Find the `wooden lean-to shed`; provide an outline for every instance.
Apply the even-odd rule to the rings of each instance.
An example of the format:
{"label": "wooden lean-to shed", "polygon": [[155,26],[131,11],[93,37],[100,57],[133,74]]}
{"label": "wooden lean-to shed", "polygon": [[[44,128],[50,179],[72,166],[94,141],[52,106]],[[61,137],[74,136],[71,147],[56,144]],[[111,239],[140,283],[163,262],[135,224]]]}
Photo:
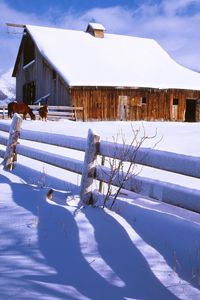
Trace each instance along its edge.
{"label": "wooden lean-to shed", "polygon": [[105,33],[105,29],[101,24],[89,23],[85,32],[81,31],[36,26],[24,25],[24,31],[14,68],[13,74],[16,78],[16,99],[31,104],[40,102],[55,105],[77,106],[84,107],[85,120],[162,120],[185,121],[200,121],[200,74],[177,64],[161,47],[155,40],[149,39]]}

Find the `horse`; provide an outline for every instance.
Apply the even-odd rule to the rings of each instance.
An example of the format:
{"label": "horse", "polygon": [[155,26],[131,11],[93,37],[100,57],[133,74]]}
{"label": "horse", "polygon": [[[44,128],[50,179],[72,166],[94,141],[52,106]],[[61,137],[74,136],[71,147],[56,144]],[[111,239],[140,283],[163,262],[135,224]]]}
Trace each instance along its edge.
{"label": "horse", "polygon": [[45,105],[43,106],[38,109],[39,113],[39,115],[43,122],[43,118],[46,122],[47,121],[48,107],[48,105]]}
{"label": "horse", "polygon": [[26,103],[25,103],[12,102],[8,103],[8,117],[12,118],[14,113],[24,114],[23,115],[23,119],[26,120],[26,115],[29,114],[31,118],[31,120],[35,120],[36,119],[35,115],[32,110]]}

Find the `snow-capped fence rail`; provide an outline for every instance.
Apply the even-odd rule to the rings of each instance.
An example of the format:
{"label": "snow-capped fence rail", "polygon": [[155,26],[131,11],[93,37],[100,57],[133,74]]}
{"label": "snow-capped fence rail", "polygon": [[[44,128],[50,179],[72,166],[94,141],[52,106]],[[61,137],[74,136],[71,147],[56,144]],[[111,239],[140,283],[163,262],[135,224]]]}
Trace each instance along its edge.
{"label": "snow-capped fence rail", "polygon": [[5,119],[7,115],[7,106],[3,105],[0,105],[0,114],[2,119]]}
{"label": "snow-capped fence rail", "polygon": [[[137,149],[132,146],[113,143],[112,142],[100,141],[100,137],[89,130],[87,139],[85,138],[69,136],[58,134],[39,132],[21,129],[20,132],[20,140],[26,140],[73,149],[85,152],[85,157],[84,162],[79,160],[51,153],[45,151],[21,144],[15,144],[15,153],[44,162],[63,169],[80,174],[82,174],[81,186],[80,188],[82,200],[86,203],[91,203],[97,194],[93,187],[96,180],[108,184],[110,181],[111,168],[97,164],[96,157],[101,156],[118,160],[123,160],[124,163],[128,162],[132,162],[169,172],[187,176],[189,181],[192,176],[200,180],[200,162],[199,158],[163,151],[141,147]],[[179,185],[159,180],[143,177],[139,175],[129,174],[128,178],[123,184],[123,189],[136,192],[140,194],[148,196],[158,200],[180,206],[195,211],[200,212],[200,190],[192,189]],[[112,185],[119,186],[123,180],[124,172],[117,172],[112,179]],[[0,131],[5,132],[13,132],[8,124],[0,121]],[[10,137],[0,132],[0,144],[6,146]],[[0,156],[6,158],[5,151],[1,149]],[[12,124],[13,129],[16,126]]]}
{"label": "snow-capped fence rail", "polygon": [[[47,119],[51,120],[66,119],[72,120],[77,121],[75,120],[80,120],[84,121],[85,120],[84,113],[84,108],[82,107],[61,106],[60,106],[48,106],[48,115]],[[2,119],[4,119],[8,117],[8,114],[7,105],[0,105],[0,115]],[[34,114],[35,114],[37,119],[39,119],[39,112],[38,110],[40,106],[38,105],[29,105],[30,108],[33,109]]]}
{"label": "snow-capped fence rail", "polygon": [[[83,174],[82,173],[83,162],[70,158],[55,154],[28,146],[17,144],[14,150],[16,155],[18,154],[40,161],[50,164],[57,167],[62,168],[79,174]],[[86,140],[84,139],[67,136],[63,135],[55,134],[51,134],[51,135],[43,133],[26,130],[20,130],[20,140],[29,140],[58,146],[63,147],[74,149],[82,151],[85,151]],[[14,116],[10,127],[4,123],[0,123],[0,131],[10,132],[9,137],[4,137],[6,136],[0,134],[0,144],[7,145],[6,151],[0,150],[0,156],[5,158],[3,163],[5,166],[8,165],[7,158],[7,153],[11,150],[8,148],[8,142],[11,136],[12,131],[12,135],[16,126],[16,121],[22,118],[18,114],[14,114]],[[12,141],[9,145],[10,148],[14,148],[13,147]],[[10,167],[12,168],[10,161],[9,162]]]}

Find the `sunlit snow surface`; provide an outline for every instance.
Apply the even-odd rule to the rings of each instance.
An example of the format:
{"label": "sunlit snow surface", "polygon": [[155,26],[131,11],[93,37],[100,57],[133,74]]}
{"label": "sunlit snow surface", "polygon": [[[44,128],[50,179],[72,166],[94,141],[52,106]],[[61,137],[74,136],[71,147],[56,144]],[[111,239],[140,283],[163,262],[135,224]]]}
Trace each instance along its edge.
{"label": "sunlit snow surface", "polygon": [[[19,156],[15,169],[11,172],[4,171],[1,165],[0,174],[0,234],[1,238],[0,251],[0,299],[15,299],[19,300],[52,299],[111,299],[115,300],[128,299],[200,299],[199,271],[200,261],[200,219],[199,214],[163,203],[132,193],[120,196],[112,211],[106,209],[79,206],[79,188],[80,176],[55,167],[51,167],[47,164]],[[143,122],[146,133],[150,135],[157,129],[157,140],[162,139],[155,148],[190,155],[197,157],[200,155],[199,124],[175,123]],[[23,130],[35,130],[39,132],[56,133],[86,138],[89,127],[100,135],[102,140],[114,140],[118,132],[123,132],[128,143],[132,137],[130,122],[100,122],[88,123],[64,121],[54,122],[28,121],[23,122]],[[160,179],[194,188],[199,190],[199,180],[182,176],[178,180],[178,175],[155,171],[144,167],[142,175]],[[82,160],[84,156],[83,152],[63,149],[45,144],[32,143],[32,148],[41,150]],[[55,189],[51,200],[45,198],[49,188]],[[142,128],[142,122],[133,122],[132,127],[137,128]],[[156,143],[149,140],[144,146],[149,147]],[[10,124],[10,121],[1,120],[0,123]],[[29,145],[29,141],[21,142],[22,145]]]}

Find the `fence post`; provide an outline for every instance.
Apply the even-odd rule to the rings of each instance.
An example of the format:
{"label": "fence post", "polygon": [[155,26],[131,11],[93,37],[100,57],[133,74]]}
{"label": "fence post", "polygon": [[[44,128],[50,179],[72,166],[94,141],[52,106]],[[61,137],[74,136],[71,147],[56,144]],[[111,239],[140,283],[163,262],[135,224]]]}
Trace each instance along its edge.
{"label": "fence post", "polygon": [[4,169],[8,170],[12,170],[14,161],[16,161],[16,145],[17,145],[20,134],[20,130],[22,122],[22,118],[16,112],[13,117],[9,132],[9,137],[3,162],[4,168]]}
{"label": "fence post", "polygon": [[87,144],[85,154],[84,162],[81,181],[80,192],[80,196],[81,202],[82,202],[86,204],[91,204],[93,203],[92,194],[92,187],[95,175],[95,163],[98,152],[100,137],[100,136],[96,134],[90,129],[88,131]]}
{"label": "fence post", "polygon": [[3,113],[2,118],[5,119],[5,107],[3,107]]}
{"label": "fence post", "polygon": [[[99,192],[102,193],[103,187],[103,183],[101,180],[99,183]],[[101,159],[101,166],[104,166],[105,164],[105,156],[102,156]]]}

